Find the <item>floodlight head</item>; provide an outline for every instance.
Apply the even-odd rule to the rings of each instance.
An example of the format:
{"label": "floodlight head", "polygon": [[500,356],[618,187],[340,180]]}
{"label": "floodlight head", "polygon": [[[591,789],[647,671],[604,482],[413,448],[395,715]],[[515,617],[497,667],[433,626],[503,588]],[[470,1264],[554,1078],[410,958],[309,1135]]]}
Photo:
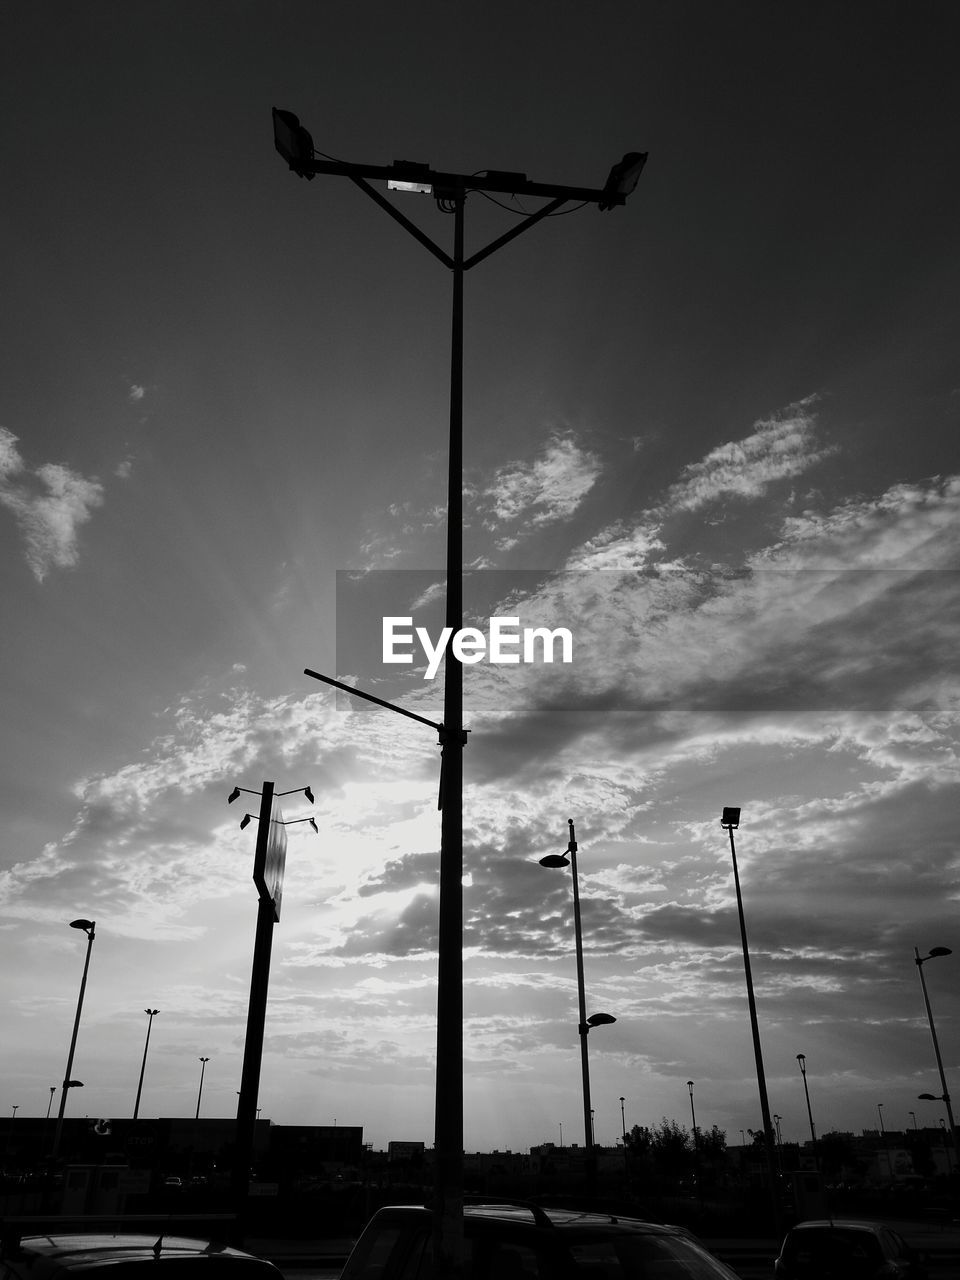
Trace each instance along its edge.
{"label": "floodlight head", "polygon": [[603,211],[624,203],[626,198],[635,190],[649,153],[628,152],[610,171],[603,189],[603,198],[598,204],[598,208]]}
{"label": "floodlight head", "polygon": [[304,793],[306,797],[311,804],[315,803],[315,799],[314,794],[311,788],[308,786],[304,788]]}
{"label": "floodlight head", "polygon": [[315,834],[319,834],[318,827],[316,822],[311,816],[308,820],[309,824],[314,832]]}
{"label": "floodlight head", "polygon": [[587,1018],[587,1023],[590,1027],[594,1027],[602,1025],[609,1025],[616,1022],[616,1018],[610,1014],[604,1013],[595,1013]]}
{"label": "floodlight head", "polygon": [[312,167],[314,148],[311,135],[300,123],[299,118],[291,111],[272,108],[275,146],[280,155],[287,161],[289,168],[302,177],[312,180],[314,174]]}
{"label": "floodlight head", "polygon": [[721,826],[727,829],[737,829],[739,826],[741,809],[738,807],[724,807],[722,813],[721,822]]}
{"label": "floodlight head", "polygon": [[539,864],[544,867],[553,868],[567,867],[571,864],[564,855],[558,854],[550,854],[540,859]]}
{"label": "floodlight head", "polygon": [[240,826],[241,830],[245,829],[252,819],[252,815],[250,813],[246,813],[241,821]]}
{"label": "floodlight head", "polygon": [[229,805],[230,804],[237,800],[241,794],[239,787],[235,787],[228,797],[227,801]]}

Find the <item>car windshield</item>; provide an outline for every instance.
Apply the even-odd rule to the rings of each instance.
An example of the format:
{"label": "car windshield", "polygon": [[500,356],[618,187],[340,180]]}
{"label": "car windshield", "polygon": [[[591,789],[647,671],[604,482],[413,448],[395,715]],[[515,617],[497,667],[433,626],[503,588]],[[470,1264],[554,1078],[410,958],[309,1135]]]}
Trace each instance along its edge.
{"label": "car windshield", "polygon": [[574,1243],[569,1248],[575,1263],[577,1280],[631,1280],[635,1277],[670,1280],[675,1277],[685,1280],[737,1280],[735,1273],[692,1241],[684,1238],[663,1234],[632,1234]]}

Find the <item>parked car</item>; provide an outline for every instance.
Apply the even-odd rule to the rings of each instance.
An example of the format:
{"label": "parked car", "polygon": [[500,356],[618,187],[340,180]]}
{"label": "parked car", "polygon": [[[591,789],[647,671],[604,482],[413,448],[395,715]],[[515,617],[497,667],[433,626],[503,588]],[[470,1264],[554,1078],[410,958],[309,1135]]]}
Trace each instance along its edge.
{"label": "parked car", "polygon": [[803,1221],[788,1231],[775,1264],[775,1274],[778,1280],[927,1280],[928,1273],[923,1258],[892,1229],[881,1223],[840,1219]]}
{"label": "parked car", "polygon": [[[464,1210],[465,1273],[472,1280],[605,1280],[641,1280],[653,1276],[660,1280],[737,1280],[737,1275],[683,1229],[614,1215],[513,1203],[507,1204],[467,1205]],[[342,1272],[341,1280],[432,1280],[432,1213],[422,1206],[397,1206],[380,1209],[364,1229]]]}
{"label": "parked car", "polygon": [[236,1249],[216,1243],[173,1235],[88,1233],[84,1232],[19,1237],[6,1229],[0,1247],[0,1280],[94,1280],[97,1273],[112,1280],[281,1280],[281,1274],[273,1264]]}

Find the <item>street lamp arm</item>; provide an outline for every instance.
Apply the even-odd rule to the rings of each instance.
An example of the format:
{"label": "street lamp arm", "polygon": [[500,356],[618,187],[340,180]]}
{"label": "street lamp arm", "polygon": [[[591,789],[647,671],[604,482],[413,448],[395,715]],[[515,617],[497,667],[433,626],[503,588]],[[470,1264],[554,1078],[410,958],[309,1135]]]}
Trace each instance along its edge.
{"label": "street lamp arm", "polygon": [[[356,185],[436,257],[449,269],[453,269],[455,265],[453,259],[416,225],[399,210],[385,197],[368,183],[362,174],[349,173],[349,175]],[[388,167],[384,175],[389,175],[391,171]]]}
{"label": "street lamp arm", "polygon": [[497,250],[537,223],[543,218],[552,214],[570,198],[561,194],[532,214],[464,261],[462,269],[467,270],[484,260]]}
{"label": "street lamp arm", "polygon": [[433,728],[442,736],[443,726],[397,705],[310,669],[304,669],[304,674],[359,698],[366,700]]}

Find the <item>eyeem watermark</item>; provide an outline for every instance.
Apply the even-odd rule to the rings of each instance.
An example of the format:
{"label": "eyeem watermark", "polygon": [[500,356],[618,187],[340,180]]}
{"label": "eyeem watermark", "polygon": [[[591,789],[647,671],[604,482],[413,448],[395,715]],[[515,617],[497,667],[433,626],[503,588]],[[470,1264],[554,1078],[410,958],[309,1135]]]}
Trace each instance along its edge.
{"label": "eyeem watermark", "polygon": [[448,645],[456,658],[463,664],[475,664],[487,659],[494,664],[545,663],[553,663],[555,644],[559,641],[561,663],[573,662],[573,641],[571,632],[566,628],[527,627],[521,630],[519,617],[490,617],[489,622],[489,637],[477,628],[467,627],[454,632],[448,625],[442,628],[438,641],[434,644],[426,628],[418,626],[411,631],[398,631],[400,627],[412,628],[412,616],[385,616],[382,620],[382,663],[414,663],[413,652],[398,652],[398,646],[413,646],[416,637],[428,662],[424,679],[432,680],[435,676]]}

